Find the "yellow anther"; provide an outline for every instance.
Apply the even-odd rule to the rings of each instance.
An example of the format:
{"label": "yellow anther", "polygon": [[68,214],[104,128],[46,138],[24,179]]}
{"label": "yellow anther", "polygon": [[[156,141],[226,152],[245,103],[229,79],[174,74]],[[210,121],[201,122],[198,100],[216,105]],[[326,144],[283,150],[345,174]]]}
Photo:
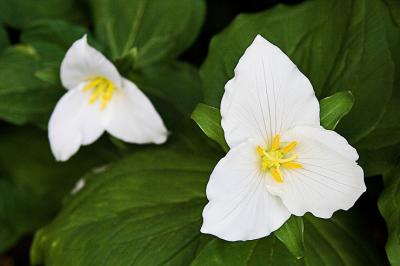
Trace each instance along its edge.
{"label": "yellow anther", "polygon": [[83,91],[86,92],[91,90],[91,95],[89,99],[89,104],[93,104],[98,101],[96,100],[101,100],[100,109],[100,110],[104,110],[111,99],[116,88],[116,87],[111,81],[104,77],[98,76],[100,77],[95,77],[92,79],[84,86]]}
{"label": "yellow anther", "polygon": [[275,150],[279,149],[280,143],[280,135],[278,134],[276,134],[273,139],[271,150]]}
{"label": "yellow anther", "polygon": [[93,88],[94,88],[99,85],[99,84],[103,82],[103,78],[99,77],[96,77],[87,84],[85,86],[83,89],[84,92],[86,92]]}
{"label": "yellow anther", "polygon": [[257,149],[256,150],[259,156],[263,156],[264,154],[264,150],[261,146],[257,146]]}
{"label": "yellow anther", "polygon": [[272,176],[276,182],[281,183],[283,182],[283,178],[281,172],[279,168],[272,168],[270,169],[271,173]]}
{"label": "yellow anther", "polygon": [[288,144],[287,145],[287,146],[282,149],[283,154],[284,153],[288,153],[294,149],[297,145],[297,142],[295,141],[293,141]]}
{"label": "yellow anther", "polygon": [[268,165],[267,161],[263,160],[265,161],[262,161],[262,170],[265,171],[268,169]]}
{"label": "yellow anther", "polygon": [[299,163],[291,161],[290,162],[286,162],[282,164],[282,166],[288,169],[298,169],[303,167],[303,165]]}
{"label": "yellow anther", "polygon": [[270,171],[272,177],[275,181],[279,183],[283,182],[283,176],[280,170],[280,167],[283,167],[287,169],[296,169],[304,167],[299,163],[293,161],[297,159],[297,155],[292,153],[289,157],[287,157],[288,153],[293,151],[297,144],[297,142],[293,141],[288,144],[284,147],[281,148],[280,137],[277,133],[273,139],[272,144],[270,150],[265,149],[261,146],[257,146],[256,150],[261,159],[261,167],[262,171]]}

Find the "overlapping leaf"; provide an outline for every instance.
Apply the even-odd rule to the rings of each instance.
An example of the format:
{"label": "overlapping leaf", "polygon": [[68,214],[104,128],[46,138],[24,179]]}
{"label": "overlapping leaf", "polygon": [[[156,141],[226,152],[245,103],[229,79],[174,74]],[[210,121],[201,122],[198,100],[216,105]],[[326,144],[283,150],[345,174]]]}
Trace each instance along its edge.
{"label": "overlapping leaf", "polygon": [[205,86],[205,99],[207,104],[218,107],[225,83],[232,77],[234,68],[239,58],[257,34],[260,34],[281,48],[297,65],[302,72],[310,79],[319,98],[325,97],[338,91],[351,90],[355,99],[354,108],[343,120],[337,129],[353,143],[358,141],[372,131],[381,119],[391,95],[394,78],[394,66],[390,51],[384,18],[386,14],[381,9],[382,3],[378,0],[330,1],[318,0],[303,3],[296,6],[279,6],[257,14],[238,16],[228,28],[214,38],[211,43],[208,56],[201,69],[201,73]]}

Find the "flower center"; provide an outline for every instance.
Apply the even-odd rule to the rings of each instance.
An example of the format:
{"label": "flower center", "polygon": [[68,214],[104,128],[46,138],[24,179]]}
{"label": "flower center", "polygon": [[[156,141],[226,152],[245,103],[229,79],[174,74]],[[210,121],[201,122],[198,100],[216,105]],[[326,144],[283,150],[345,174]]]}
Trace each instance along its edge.
{"label": "flower center", "polygon": [[90,106],[99,100],[101,101],[100,110],[104,110],[111,99],[113,94],[116,89],[116,87],[113,82],[104,77],[100,76],[97,76],[92,79],[87,83],[83,89],[84,93],[85,92],[91,91],[91,95],[89,101]]}
{"label": "flower center", "polygon": [[283,177],[281,172],[280,167],[283,167],[287,169],[292,169],[303,168],[302,164],[295,162],[297,155],[292,152],[295,148],[297,146],[297,142],[295,141],[290,142],[285,145],[281,145],[285,143],[280,143],[280,135],[276,134],[273,139],[273,141],[270,149],[266,149],[260,146],[257,146],[257,152],[261,159],[261,169],[264,171],[270,171],[272,176],[276,182],[280,183],[283,182]]}

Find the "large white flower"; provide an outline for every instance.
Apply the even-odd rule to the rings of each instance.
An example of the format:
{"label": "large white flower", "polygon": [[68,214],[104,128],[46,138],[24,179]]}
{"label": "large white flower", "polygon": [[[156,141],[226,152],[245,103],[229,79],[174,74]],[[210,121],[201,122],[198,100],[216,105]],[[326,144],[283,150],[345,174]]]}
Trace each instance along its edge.
{"label": "large white flower", "polygon": [[154,143],[159,144],[165,142],[167,137],[167,131],[161,118],[147,97],[138,89],[136,85],[127,79],[121,77],[114,65],[103,55],[99,51],[88,45],[86,35],[74,43],[67,52],[61,65],[61,80],[63,85],[68,91],[58,102],[51,116],[48,127],[49,131],[49,137],[51,149],[56,159],[62,161],[68,160],[72,155],[76,153],[81,145],[89,145],[96,140],[106,131],[115,137],[127,142],[140,144],[147,143]]}
{"label": "large white flower", "polygon": [[202,232],[212,234],[229,241],[254,239],[266,236],[281,226],[293,214],[299,216],[309,212],[318,217],[329,218],[338,209],[348,210],[366,189],[362,169],[356,162],[358,155],[355,149],[341,136],[334,131],[326,130],[320,126],[319,111],[319,104],[309,81],[280,49],[258,35],[242,56],[235,70],[235,76],[225,85],[225,92],[221,104],[222,125],[226,140],[231,149],[225,157],[219,161],[211,175],[206,191],[209,202],[204,209]]}

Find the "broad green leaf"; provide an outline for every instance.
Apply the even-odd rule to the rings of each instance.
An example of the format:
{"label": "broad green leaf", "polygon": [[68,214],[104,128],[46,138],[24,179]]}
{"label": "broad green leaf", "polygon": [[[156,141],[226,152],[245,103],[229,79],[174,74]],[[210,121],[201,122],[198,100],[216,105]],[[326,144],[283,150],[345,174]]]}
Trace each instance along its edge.
{"label": "broad green leaf", "polygon": [[362,139],[358,146],[367,149],[379,149],[400,143],[400,121],[399,117],[400,109],[400,1],[385,0],[387,6],[382,7],[383,12],[386,12],[385,20],[386,24],[386,34],[389,42],[392,59],[395,63],[395,77],[393,85],[393,94],[388,104],[387,104],[385,112],[381,120],[374,130],[366,137]]}
{"label": "broad green leaf", "polygon": [[152,147],[132,154],[121,161],[107,168],[102,172],[85,176],[86,185],[80,192],[68,198],[62,211],[53,222],[37,232],[31,251],[32,265],[83,265],[87,266],[100,264],[111,265],[261,265],[269,264],[280,265],[296,265],[304,262],[308,265],[381,265],[380,257],[376,255],[376,248],[371,244],[370,235],[363,232],[365,223],[359,218],[343,212],[336,214],[332,220],[323,220],[308,215],[304,217],[304,259],[298,261],[274,235],[255,241],[231,243],[208,236],[203,238],[199,231],[202,219],[201,212],[206,202],[205,189],[210,173],[216,162],[208,156],[198,156],[176,150]]}
{"label": "broad green leaf", "polygon": [[109,153],[98,146],[83,151],[66,163],[57,163],[51,154],[46,133],[25,127],[20,129],[6,129],[0,135],[0,229],[0,253],[8,248],[22,236],[31,233],[39,227],[50,221],[60,207],[62,198],[73,188],[74,184],[79,177],[94,166],[104,163],[106,158],[109,159]]}
{"label": "broad green leaf", "polygon": [[223,130],[221,126],[221,119],[220,110],[217,108],[203,104],[199,104],[193,112],[191,117],[208,137],[218,143],[226,153],[229,149],[228,144],[226,143]]}
{"label": "broad green leaf", "polygon": [[205,186],[214,162],[208,158],[194,156],[189,153],[177,153],[170,149],[151,148],[141,152],[136,152],[102,173],[85,177],[87,185],[81,192],[70,198],[64,209],[54,221],[36,234],[31,254],[33,264],[60,265],[96,265],[100,264],[117,265],[188,265],[195,253],[200,234],[201,212],[205,202]]}
{"label": "broad green leaf", "polygon": [[201,68],[201,75],[203,79],[205,91],[205,103],[213,106],[218,107],[223,93],[225,83],[232,77],[234,68],[243,53],[258,33],[278,46],[296,63],[299,68],[311,81],[319,99],[330,95],[338,91],[351,90],[355,99],[354,106],[349,114],[343,119],[338,128],[339,132],[346,136],[352,143],[356,142],[373,130],[385,111],[385,106],[390,98],[393,85],[394,73],[394,67],[389,48],[388,40],[385,30],[384,18],[386,14],[380,8],[382,4],[380,0],[341,0],[337,1],[318,0],[304,2],[295,6],[286,6],[280,5],[266,11],[254,14],[239,15],[228,28],[213,38],[207,58]]}
{"label": "broad green leaf", "polygon": [[386,245],[386,249],[387,255],[391,265],[396,266],[400,265],[400,223],[399,225],[400,217],[400,196],[399,192],[400,184],[400,164],[394,170],[384,176],[384,184],[385,188],[379,198],[378,204],[380,211],[386,222],[388,228],[388,232],[389,236]]}
{"label": "broad green leaf", "polygon": [[65,91],[59,87],[44,82],[35,75],[43,69],[36,50],[31,46],[23,45],[8,48],[0,57],[0,90],[0,118],[14,124],[20,125],[30,123],[38,125],[45,128],[49,117],[57,101]]}
{"label": "broad green leaf", "polygon": [[80,20],[81,14],[75,6],[77,1],[71,0],[34,0],[36,1],[28,0],[2,0],[0,3],[0,8],[1,12],[0,21],[15,28],[21,29],[32,23],[33,20],[38,19],[47,18],[68,19],[74,21]]}
{"label": "broad green leaf", "polygon": [[9,41],[7,33],[4,28],[3,28],[1,24],[0,25],[0,55],[4,49],[9,45]]}
{"label": "broad green leaf", "polygon": [[361,265],[382,265],[383,262],[376,252],[376,248],[368,242],[368,234],[363,235],[359,233],[366,233],[360,227],[361,221],[356,221],[360,224],[356,224],[346,215],[342,213],[335,215],[332,219],[328,220],[319,219],[309,215],[304,216],[305,236],[305,257],[297,261],[282,244],[282,243],[272,236],[259,240],[233,243],[220,240],[213,240],[207,243],[195,259],[193,265],[230,265],[234,266],[239,265],[249,265],[253,266],[262,265],[280,265],[284,266],[295,265],[322,265],[327,266],[346,265],[350,266]]}
{"label": "broad green leaf", "polygon": [[292,256],[282,243],[273,236],[260,240],[241,242],[228,242],[218,239],[214,239],[207,243],[194,260],[191,265],[194,266],[201,266],[205,265],[210,266],[223,266],[227,265],[232,266],[241,266],[246,265],[250,266],[263,265],[275,265],[280,266],[303,265],[303,260],[298,260]]}
{"label": "broad green leaf", "polygon": [[273,233],[287,248],[297,259],[304,257],[304,227],[303,218],[292,215],[288,221],[280,228]]}
{"label": "broad green leaf", "polygon": [[350,91],[344,91],[342,92],[338,92],[331,96],[325,98],[320,101],[320,121],[322,126],[327,129],[333,130],[344,116],[349,113],[352,107],[354,102],[354,98]]}
{"label": "broad green leaf", "polygon": [[198,33],[203,21],[205,5],[203,0],[165,0],[161,1],[157,0],[92,0],[91,3],[95,24],[95,28],[98,38],[108,45],[113,59],[121,58],[134,55],[134,64],[136,68],[144,67],[158,61],[174,58],[184,51],[194,40]]}

